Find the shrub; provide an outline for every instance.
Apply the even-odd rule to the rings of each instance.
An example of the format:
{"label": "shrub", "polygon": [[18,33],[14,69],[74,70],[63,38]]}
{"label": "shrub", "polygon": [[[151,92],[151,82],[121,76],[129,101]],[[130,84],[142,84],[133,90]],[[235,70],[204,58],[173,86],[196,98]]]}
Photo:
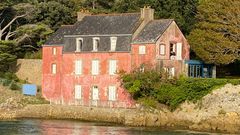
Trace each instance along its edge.
{"label": "shrub", "polygon": [[[154,100],[160,103],[170,106],[171,109],[175,109],[182,103],[186,101],[191,101],[195,102],[201,99],[210,92],[214,89],[222,86],[228,83],[235,85],[240,84],[240,80],[236,79],[225,79],[203,78],[190,78],[182,77],[178,79],[167,79],[158,71],[153,70],[149,70],[144,72],[135,71],[128,74],[123,72],[122,71],[120,75],[122,82],[122,84],[136,100],[140,100],[144,99],[143,103],[150,104],[155,103],[150,100]],[[148,103],[148,99],[150,98]]]}

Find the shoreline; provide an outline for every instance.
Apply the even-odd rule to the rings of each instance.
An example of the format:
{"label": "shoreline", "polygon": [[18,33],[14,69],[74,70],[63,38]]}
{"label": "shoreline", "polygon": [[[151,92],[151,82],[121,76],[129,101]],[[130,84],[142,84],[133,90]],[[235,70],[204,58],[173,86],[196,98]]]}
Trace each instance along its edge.
{"label": "shoreline", "polygon": [[42,104],[40,105],[27,105],[26,107],[18,109],[6,111],[0,109],[0,120],[35,119],[46,119],[73,120],[77,120],[93,122],[103,122],[124,125],[122,126],[139,127],[146,127],[163,128],[167,128],[177,130],[190,130],[200,132],[225,133],[240,133],[240,121],[237,120],[238,124],[231,123],[232,120],[229,120],[228,116],[221,116],[220,120],[213,117],[197,122],[190,121],[186,119],[177,118],[175,112],[167,112],[163,110],[139,109],[122,109],[124,108],[118,109],[104,108],[90,107],[74,106],[56,105]]}

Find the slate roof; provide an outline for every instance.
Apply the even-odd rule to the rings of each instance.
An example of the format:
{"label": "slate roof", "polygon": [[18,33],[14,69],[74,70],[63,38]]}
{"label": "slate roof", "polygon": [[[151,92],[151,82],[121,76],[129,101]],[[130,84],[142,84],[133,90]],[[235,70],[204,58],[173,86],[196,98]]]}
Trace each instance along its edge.
{"label": "slate roof", "polygon": [[165,31],[173,21],[172,19],[162,19],[160,20],[154,20],[148,23],[143,29],[137,36],[137,38],[136,36],[134,40],[133,38],[133,43],[155,43],[157,40]]}
{"label": "slate roof", "polygon": [[60,27],[53,35],[49,37],[47,41],[46,40],[45,45],[63,45],[64,43],[64,35],[66,35],[70,34],[72,27],[72,25],[64,25]]}
{"label": "slate roof", "polygon": [[133,31],[140,19],[140,14],[138,13],[124,13],[126,14],[122,14],[102,15],[96,15],[86,16],[81,20],[83,21],[78,21],[74,26],[70,34],[73,35],[94,35],[113,34],[133,34]]}

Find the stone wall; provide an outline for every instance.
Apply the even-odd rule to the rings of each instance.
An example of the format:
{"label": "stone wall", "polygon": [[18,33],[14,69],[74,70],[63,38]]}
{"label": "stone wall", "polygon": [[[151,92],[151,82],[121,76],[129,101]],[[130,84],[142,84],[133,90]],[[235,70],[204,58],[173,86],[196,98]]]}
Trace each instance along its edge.
{"label": "stone wall", "polygon": [[17,77],[23,80],[27,80],[30,83],[35,84],[39,86],[41,86],[42,76],[42,60],[40,59],[18,59],[16,65],[12,67],[12,70],[16,73]]}

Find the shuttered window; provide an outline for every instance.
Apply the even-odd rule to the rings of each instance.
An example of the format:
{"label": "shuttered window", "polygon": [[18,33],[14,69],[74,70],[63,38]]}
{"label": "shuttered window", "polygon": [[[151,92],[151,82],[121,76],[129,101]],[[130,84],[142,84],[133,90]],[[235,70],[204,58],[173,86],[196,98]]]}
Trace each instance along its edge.
{"label": "shuttered window", "polygon": [[177,52],[177,56],[176,54],[177,60],[182,60],[182,43],[178,43],[176,44]]}
{"label": "shuttered window", "polygon": [[117,69],[117,61],[115,60],[110,60],[109,63],[109,73],[110,75],[114,75],[116,73]]}
{"label": "shuttered window", "polygon": [[82,73],[82,60],[76,60],[75,63],[75,74],[77,75],[81,75]]}
{"label": "shuttered window", "polygon": [[145,54],[146,52],[146,46],[139,46],[139,54]]}
{"label": "shuttered window", "polygon": [[115,101],[116,99],[116,86],[109,86],[109,87],[108,91],[109,89],[108,95],[108,99],[111,101]]}
{"label": "shuttered window", "polygon": [[111,46],[110,50],[113,51],[117,50],[116,49],[117,37],[113,37],[109,38],[111,39]]}
{"label": "shuttered window", "polygon": [[92,60],[92,75],[98,75],[99,73],[99,60]]}
{"label": "shuttered window", "polygon": [[82,89],[81,85],[75,85],[75,99],[81,99],[82,97]]}
{"label": "shuttered window", "polygon": [[52,73],[52,74],[56,74],[57,72],[57,66],[54,62],[54,65],[53,63],[51,68],[53,69],[51,69]]}

